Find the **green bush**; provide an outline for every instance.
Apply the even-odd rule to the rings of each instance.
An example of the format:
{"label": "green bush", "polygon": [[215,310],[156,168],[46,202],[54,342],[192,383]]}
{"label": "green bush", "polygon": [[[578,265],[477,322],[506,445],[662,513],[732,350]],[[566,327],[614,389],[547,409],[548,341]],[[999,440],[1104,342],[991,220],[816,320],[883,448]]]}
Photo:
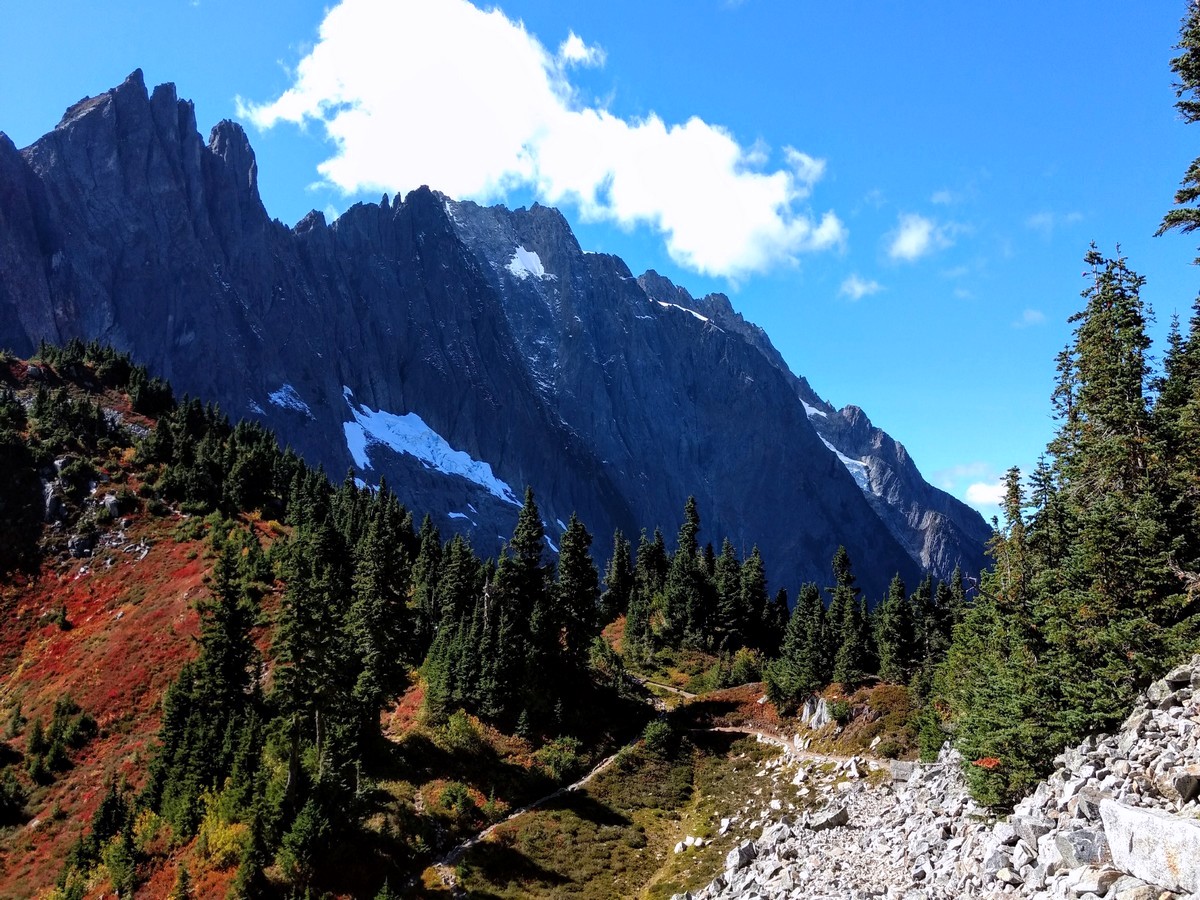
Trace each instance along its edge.
{"label": "green bush", "polygon": [[464,710],[459,709],[450,716],[442,730],[442,736],[447,749],[453,752],[465,755],[474,756],[479,754],[485,745],[481,731]]}
{"label": "green bush", "polygon": [[738,685],[760,681],[762,677],[763,661],[760,652],[745,648],[741,648],[735,654],[732,663],[730,674],[730,679],[733,685]]}
{"label": "green bush", "polygon": [[680,743],[678,734],[670,722],[664,719],[657,719],[647,724],[641,736],[647,752],[664,759],[672,757],[678,749]]}
{"label": "green bush", "polygon": [[878,744],[875,751],[878,756],[888,759],[896,759],[902,754],[903,749],[899,743],[894,740],[888,739]]}
{"label": "green bush", "polygon": [[579,754],[581,744],[578,739],[571,737],[558,737],[538,750],[534,755],[538,762],[554,780],[564,780],[573,776],[581,771],[582,763]]}
{"label": "green bush", "polygon": [[16,777],[11,767],[5,767],[0,774],[0,822],[14,821],[20,818],[24,813],[24,806],[28,798],[27,790]]}
{"label": "green bush", "polygon": [[838,699],[831,702],[828,707],[830,716],[839,726],[845,726],[850,720],[852,716],[852,707],[848,700],[844,699]]}
{"label": "green bush", "polygon": [[474,814],[477,808],[467,786],[460,782],[450,782],[443,789],[439,798],[439,802],[442,808],[454,811],[459,817],[468,817]]}

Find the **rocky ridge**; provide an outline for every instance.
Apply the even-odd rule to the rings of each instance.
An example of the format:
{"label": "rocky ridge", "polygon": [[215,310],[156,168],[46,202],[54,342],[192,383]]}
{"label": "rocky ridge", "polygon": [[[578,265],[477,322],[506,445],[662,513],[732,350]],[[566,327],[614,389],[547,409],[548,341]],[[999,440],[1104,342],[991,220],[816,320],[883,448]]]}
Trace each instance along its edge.
{"label": "rocky ridge", "polygon": [[551,551],[575,511],[604,545],[615,526],[634,539],[641,527],[673,530],[688,495],[697,497],[706,540],[760,548],[777,587],[827,579],[829,558],[844,543],[867,596],[881,597],[893,573],[913,584],[927,567],[944,580],[956,565],[978,573],[988,529],[979,515],[925,483],[871,481],[871,450],[826,439],[813,424],[828,405],[797,393],[797,380],[763,334],[722,302],[649,291],[617,256],[583,251],[560,212],[543,207],[514,210],[455,201],[426,188],[353,206],[331,223],[315,211],[291,228],[269,216],[258,192],[258,165],[248,137],[237,123],[221,121],[204,141],[193,106],[168,83],[149,91],[139,70],[118,87],[74,105],[54,130],[21,150],[0,132],[0,346],[28,356],[42,339],[61,344],[74,337],[115,345],[184,392],[217,403],[233,418],[261,420],[311,464],[376,485],[384,478],[408,508],[430,511],[442,533],[463,532],[483,556],[494,555],[513,526],[524,485],[535,487]]}
{"label": "rocky ridge", "polygon": [[[785,745],[785,754],[763,766],[773,785],[722,820],[722,829],[741,829],[746,838],[727,854],[725,872],[702,890],[675,899],[758,898],[808,900],[955,900],[959,898],[1027,897],[1038,900],[1194,900],[1200,896],[1200,655],[1151,686],[1117,734],[1094,736],[1058,757],[1059,768],[1009,815],[998,820],[970,799],[962,775],[963,759],[947,747],[933,765],[855,759],[832,761],[805,753],[809,741],[799,735]],[[816,811],[803,808],[816,797]]]}

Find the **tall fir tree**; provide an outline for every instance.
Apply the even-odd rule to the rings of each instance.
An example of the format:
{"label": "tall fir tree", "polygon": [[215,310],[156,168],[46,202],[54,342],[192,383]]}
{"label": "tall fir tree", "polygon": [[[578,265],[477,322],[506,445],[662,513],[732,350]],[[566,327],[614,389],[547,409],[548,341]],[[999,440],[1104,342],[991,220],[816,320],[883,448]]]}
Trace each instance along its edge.
{"label": "tall fir tree", "polygon": [[805,584],[801,588],[784,633],[779,656],[768,665],[765,679],[769,698],[783,712],[794,710],[804,699],[820,690],[829,682],[830,671],[826,664],[827,658],[824,642],[824,625],[825,611],[817,585]]}
{"label": "tall fir tree", "polygon": [[604,577],[604,590],[601,601],[601,618],[603,623],[611,622],[619,616],[626,613],[634,586],[634,567],[630,543],[619,528],[614,531],[612,552]]}
{"label": "tall fir tree", "polygon": [[590,554],[592,537],[576,515],[572,514],[561,540],[555,593],[563,624],[562,633],[562,649],[567,665],[578,675],[585,669],[590,644],[598,632],[599,576]]}
{"label": "tall fir tree", "polygon": [[879,675],[885,681],[896,683],[906,683],[913,674],[917,653],[916,638],[912,610],[904,583],[898,572],[890,583],[887,596],[878,609],[876,639],[879,651]]}

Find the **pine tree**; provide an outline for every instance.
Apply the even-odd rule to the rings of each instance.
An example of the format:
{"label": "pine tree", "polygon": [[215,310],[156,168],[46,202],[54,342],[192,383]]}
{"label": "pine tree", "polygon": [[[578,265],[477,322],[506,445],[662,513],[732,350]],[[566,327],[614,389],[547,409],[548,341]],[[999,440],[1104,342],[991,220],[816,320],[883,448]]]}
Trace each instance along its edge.
{"label": "pine tree", "polygon": [[896,683],[906,683],[913,673],[917,656],[912,609],[903,580],[898,573],[892,578],[887,596],[878,609],[877,642],[879,653],[879,675],[885,681]]}
{"label": "pine tree", "polygon": [[425,515],[418,535],[419,549],[412,570],[412,596],[411,605],[414,611],[413,642],[411,653],[413,659],[423,659],[434,639],[434,633],[440,618],[440,610],[437,604],[436,596],[442,552],[440,536],[429,515]]}
{"label": "pine tree", "polygon": [[[1200,121],[1200,8],[1190,2],[1180,30],[1179,54],[1171,62],[1171,68],[1178,78],[1175,87],[1177,98],[1176,107],[1185,123]],[[1166,214],[1156,234],[1160,235],[1171,229],[1178,229],[1188,234],[1200,226],[1200,209],[1195,206],[1200,197],[1200,158],[1196,158],[1189,166],[1174,199],[1177,207]]]}
{"label": "pine tree", "polygon": [[647,661],[653,653],[653,638],[651,628],[652,599],[646,592],[645,588],[639,585],[634,588],[630,598],[622,644],[622,652],[626,658],[639,663]]}
{"label": "pine tree", "polygon": [[767,589],[765,567],[759,549],[755,546],[743,565],[741,570],[740,603],[746,641],[746,645],[761,649],[768,643],[766,632],[766,621],[768,613],[769,597]]}
{"label": "pine tree", "polygon": [[694,497],[689,497],[685,505],[684,518],[679,531],[677,549],[671,559],[663,591],[664,599],[662,638],[669,645],[699,646],[706,636],[711,612],[709,600],[709,585],[702,566],[697,538],[700,528],[700,519]]}
{"label": "pine tree", "polygon": [[601,601],[601,615],[602,623],[610,622],[627,611],[634,584],[634,570],[631,545],[619,528],[614,531],[612,554],[604,578],[605,589]]}
{"label": "pine tree", "polygon": [[1165,462],[1160,491],[1167,531],[1170,536],[1169,562],[1191,596],[1200,590],[1200,507],[1200,456],[1193,451],[1200,443],[1200,298],[1193,305],[1187,335],[1181,334],[1177,319],[1173,321],[1161,377],[1155,384],[1158,394],[1153,413],[1157,458]]}
{"label": "pine tree", "polygon": [[357,662],[357,674],[353,690],[359,721],[360,740],[368,741],[379,737],[379,713],[385,702],[399,695],[405,687],[407,668],[406,652],[410,643],[406,598],[408,571],[398,533],[398,525],[389,514],[396,512],[386,486],[382,485],[369,511],[364,533],[357,543],[352,591],[353,599],[347,612],[346,627],[353,655]]}
{"label": "pine tree", "polygon": [[867,676],[870,663],[869,627],[858,599],[859,593],[849,557],[844,547],[838,547],[832,562],[836,584],[830,589],[832,597],[825,628],[829,637],[827,645],[834,648],[832,680],[851,686],[859,684]]}
{"label": "pine tree", "polygon": [[783,712],[792,711],[808,696],[818,691],[828,683],[829,672],[825,664],[824,629],[825,612],[817,585],[807,583],[801,588],[784,633],[779,657],[768,665],[766,679],[768,697]]}
{"label": "pine tree", "polygon": [[555,594],[563,623],[562,648],[567,665],[579,674],[584,670],[592,640],[598,632],[597,610],[599,599],[598,573],[590,555],[591,536],[576,515],[572,514],[566,531],[561,538],[557,581]]}
{"label": "pine tree", "polygon": [[780,588],[768,606],[764,619],[762,652],[768,657],[773,657],[779,654],[782,641],[790,617],[787,589]]}
{"label": "pine tree", "polygon": [[717,597],[717,610],[714,623],[714,648],[720,651],[730,652],[746,644],[746,623],[743,616],[742,597],[742,577],[741,564],[730,540],[726,538],[723,543],[721,553],[716,559],[714,565],[714,580]]}
{"label": "pine tree", "polygon": [[201,652],[198,690],[213,715],[232,716],[245,704],[247,692],[256,684],[258,654],[251,633],[257,614],[246,595],[239,570],[239,551],[232,540],[226,540],[220,551],[214,571],[213,598],[199,605],[201,619],[200,638]]}
{"label": "pine tree", "polygon": [[1105,259],[1093,248],[1085,258],[1091,268],[1085,309],[1071,318],[1077,325],[1072,346],[1060,360],[1060,430],[1051,444],[1064,519],[1072,538],[1044,599],[1047,632],[1053,642],[1048,661],[1064,691],[1060,725],[1068,736],[1117,724],[1140,682],[1150,679],[1173,640],[1170,628],[1178,619],[1177,583],[1170,573],[1166,513],[1160,501],[1160,467],[1153,454],[1154,436],[1146,388],[1148,379],[1146,313],[1139,292],[1145,280],[1129,269],[1124,259]]}

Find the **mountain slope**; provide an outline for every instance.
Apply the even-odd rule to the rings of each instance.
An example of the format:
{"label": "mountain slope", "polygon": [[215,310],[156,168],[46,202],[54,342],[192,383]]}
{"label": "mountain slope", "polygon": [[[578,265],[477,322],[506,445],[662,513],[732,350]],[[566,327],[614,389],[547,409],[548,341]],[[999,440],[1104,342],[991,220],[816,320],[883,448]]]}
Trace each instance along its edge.
{"label": "mountain slope", "polygon": [[[440,511],[442,530],[461,529],[487,554],[510,532],[522,486],[535,485],[552,545],[573,510],[602,536],[612,528],[673,527],[688,494],[696,495],[704,521],[702,539],[759,545],[780,585],[827,580],[828,559],[845,543],[868,594],[879,597],[893,572],[911,579],[926,565],[945,578],[956,563],[977,572],[985,530],[979,517],[923,483],[900,446],[867,425],[830,429],[805,413],[806,383],[792,375],[766,339],[729,310],[718,315],[656,296],[615,256],[584,253],[559,212],[538,206],[514,211],[455,202],[424,188],[399,201],[355,205],[331,225],[314,212],[290,229],[268,216],[258,195],[255,155],[240,127],[226,120],[201,141],[192,105],[164,84],[148,94],[139,71],[119,87],[71,107],[55,130],[20,152],[0,133],[0,344],[29,353],[40,339],[98,338],[126,350],[184,391],[218,403],[232,415],[263,419],[302,455],[337,476],[351,468],[368,482],[385,476],[407,506]],[[825,440],[845,454],[870,456],[871,487],[864,492]]]}
{"label": "mountain slope", "polygon": [[904,446],[871,423],[863,410],[851,404],[837,411],[814,391],[806,379],[792,373],[764,330],[742,319],[722,293],[696,298],[651,270],[638,279],[648,294],[698,310],[728,332],[742,336],[746,342],[760,351],[783,375],[802,405],[823,443],[843,462],[882,521],[914,560],[925,569],[945,577],[958,564],[967,572],[979,572],[985,565],[983,550],[992,530],[975,510],[924,481]]}

